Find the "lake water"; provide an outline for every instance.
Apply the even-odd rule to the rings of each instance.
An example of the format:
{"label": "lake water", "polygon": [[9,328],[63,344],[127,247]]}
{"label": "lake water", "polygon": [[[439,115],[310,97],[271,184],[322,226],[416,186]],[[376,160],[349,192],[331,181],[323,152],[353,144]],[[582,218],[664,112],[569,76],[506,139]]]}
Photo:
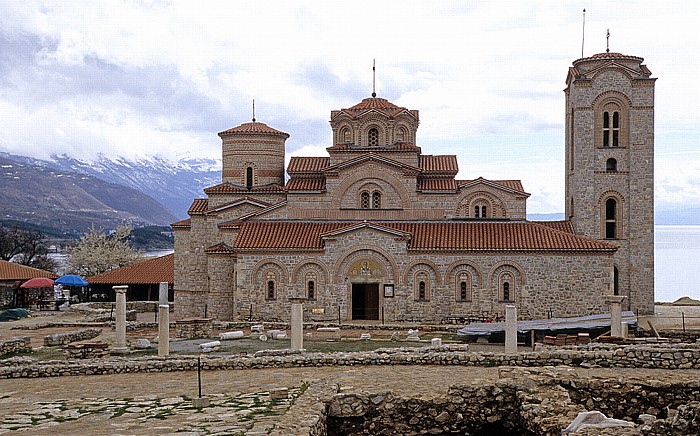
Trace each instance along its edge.
{"label": "lake water", "polygon": [[700,270],[700,226],[655,226],[655,301],[674,301],[683,296],[688,296],[695,299],[700,299],[700,289],[698,277]]}

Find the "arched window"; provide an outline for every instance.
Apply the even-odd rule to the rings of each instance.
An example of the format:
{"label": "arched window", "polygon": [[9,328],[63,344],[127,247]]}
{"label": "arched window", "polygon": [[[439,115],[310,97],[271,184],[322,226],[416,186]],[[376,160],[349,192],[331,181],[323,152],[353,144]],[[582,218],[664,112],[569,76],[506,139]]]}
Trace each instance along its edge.
{"label": "arched window", "polygon": [[417,285],[416,290],[416,299],[419,301],[426,301],[429,299],[428,278],[428,274],[424,272],[419,272],[416,276],[416,281]]}
{"label": "arched window", "polygon": [[371,146],[378,146],[379,144],[379,133],[377,128],[370,128],[368,132],[368,145]]}
{"label": "arched window", "polygon": [[307,298],[311,300],[315,299],[315,283],[312,279],[307,282]]}
{"label": "arched window", "polygon": [[608,198],[605,202],[605,239],[618,239],[617,218],[617,201],[613,198]]}
{"label": "arched window", "polygon": [[246,187],[250,189],[253,185],[253,168],[251,167],[247,167],[246,170]]}
{"label": "arched window", "polygon": [[488,214],[488,209],[487,205],[485,201],[478,201],[474,206],[474,218],[487,218]]}
{"label": "arched window", "polygon": [[267,285],[267,293],[266,298],[269,300],[274,300],[275,298],[275,284],[274,280],[268,280]]}
{"label": "arched window", "polygon": [[365,191],[362,191],[360,197],[360,207],[363,209],[369,209],[370,207],[370,196],[369,192]]}
{"label": "arched window", "polygon": [[471,301],[471,278],[469,274],[465,272],[458,274],[456,286],[457,285],[456,293],[457,301]]}
{"label": "arched window", "polygon": [[376,191],[372,193],[372,208],[377,209],[381,208],[381,193],[377,191]]}
{"label": "arched window", "polygon": [[616,172],[617,170],[617,163],[616,159],[612,158],[608,158],[606,162],[606,171],[609,172]]}
{"label": "arched window", "polygon": [[619,277],[619,272],[617,267],[614,267],[613,278],[613,294],[615,295],[619,295],[620,288]]}
{"label": "arched window", "polygon": [[501,301],[508,302],[514,301],[514,278],[511,273],[507,272],[507,273],[502,274],[499,280],[500,286],[500,293]]}
{"label": "arched window", "polygon": [[619,111],[607,111],[603,113],[603,146],[608,147],[619,147],[620,125],[620,115]]}

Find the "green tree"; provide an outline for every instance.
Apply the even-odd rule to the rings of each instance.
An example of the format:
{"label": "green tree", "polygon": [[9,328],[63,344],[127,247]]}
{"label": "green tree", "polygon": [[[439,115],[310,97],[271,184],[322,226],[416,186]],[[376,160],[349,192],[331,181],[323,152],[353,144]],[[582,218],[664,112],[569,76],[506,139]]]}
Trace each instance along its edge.
{"label": "green tree", "polygon": [[141,258],[142,254],[129,245],[128,239],[131,233],[132,229],[126,226],[119,226],[113,233],[109,234],[102,229],[91,228],[70,251],[67,261],[71,273],[83,276],[90,276],[102,273],[128,265]]}
{"label": "green tree", "polygon": [[43,233],[35,229],[23,229],[17,226],[7,227],[0,224],[0,259],[13,262],[32,267],[56,272],[59,266],[58,262],[48,257],[48,249],[46,237]]}

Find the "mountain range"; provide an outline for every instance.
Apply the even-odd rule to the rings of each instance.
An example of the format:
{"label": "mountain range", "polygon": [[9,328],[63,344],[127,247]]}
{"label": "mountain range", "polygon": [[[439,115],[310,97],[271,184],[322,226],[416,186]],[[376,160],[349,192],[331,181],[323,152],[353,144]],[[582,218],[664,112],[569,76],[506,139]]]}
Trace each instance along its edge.
{"label": "mountain range", "polygon": [[[219,183],[221,179],[220,162],[214,159],[180,159],[175,163],[160,157],[149,157],[133,160],[101,156],[95,160],[83,160],[65,155],[53,155],[49,161],[0,152],[0,220],[29,222],[39,225],[57,228],[60,232],[78,235],[92,225],[109,229],[123,222],[137,227],[144,225],[166,225],[187,217],[187,210],[194,198],[202,197],[204,188]],[[656,209],[656,225],[697,225],[698,208]],[[563,220],[563,213],[546,214],[528,214],[528,218],[534,220]]]}

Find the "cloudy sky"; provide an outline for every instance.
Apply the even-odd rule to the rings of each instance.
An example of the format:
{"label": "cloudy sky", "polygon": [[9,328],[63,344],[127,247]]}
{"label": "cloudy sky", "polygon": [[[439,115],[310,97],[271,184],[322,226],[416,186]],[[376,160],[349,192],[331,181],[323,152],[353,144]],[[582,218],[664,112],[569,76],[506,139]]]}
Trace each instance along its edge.
{"label": "cloudy sky", "polygon": [[700,2],[607,0],[603,1],[353,1],[208,2],[174,1],[1,1],[0,8],[0,151],[43,158],[62,153],[85,159],[118,156],[133,158],[156,155],[171,159],[221,156],[217,132],[251,120],[251,101],[255,98],[257,119],[291,134],[286,146],[289,155],[322,155],[330,144],[329,111],[351,106],[372,93],[372,59],[377,59],[377,95],[421,113],[418,143],[426,154],[457,154],[461,170],[458,178],[519,178],[532,195],[528,208],[531,213],[563,212],[564,79],[572,61],[582,56],[582,9],[586,9],[584,57],[606,50],[606,29],[610,28],[610,50],[644,58],[656,81],[656,199],[659,210],[700,202],[700,92],[695,74],[700,70]]}

